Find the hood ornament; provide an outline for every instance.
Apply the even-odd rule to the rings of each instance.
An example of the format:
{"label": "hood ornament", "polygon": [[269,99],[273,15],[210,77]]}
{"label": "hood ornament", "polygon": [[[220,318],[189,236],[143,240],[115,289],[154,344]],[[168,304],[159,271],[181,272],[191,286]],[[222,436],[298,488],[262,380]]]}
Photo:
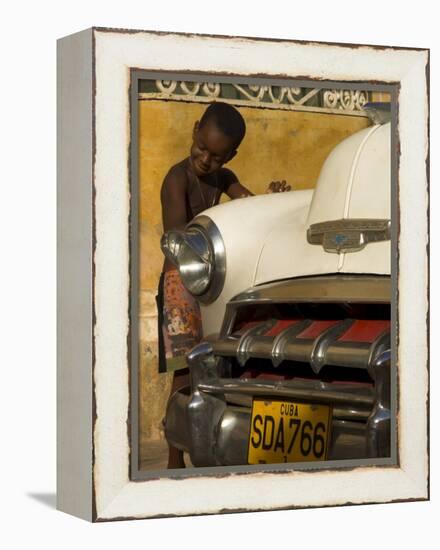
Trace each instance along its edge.
{"label": "hood ornament", "polygon": [[307,239],[310,244],[318,244],[322,245],[325,251],[331,253],[335,253],[356,252],[362,250],[368,243],[375,242],[386,241],[391,239],[391,221],[387,219],[341,219],[312,224],[307,231]]}

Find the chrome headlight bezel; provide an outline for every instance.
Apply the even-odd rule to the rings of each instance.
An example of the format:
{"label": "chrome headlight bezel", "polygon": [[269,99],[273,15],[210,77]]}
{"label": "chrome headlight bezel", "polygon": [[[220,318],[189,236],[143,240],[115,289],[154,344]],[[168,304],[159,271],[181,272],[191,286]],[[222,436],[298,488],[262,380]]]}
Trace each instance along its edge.
{"label": "chrome headlight bezel", "polygon": [[219,230],[214,222],[208,216],[202,215],[195,218],[182,230],[167,231],[163,236],[161,243],[162,250],[167,258],[178,268],[183,284],[192,295],[203,304],[211,304],[220,294],[224,285],[226,273],[226,256],[224,243]]}

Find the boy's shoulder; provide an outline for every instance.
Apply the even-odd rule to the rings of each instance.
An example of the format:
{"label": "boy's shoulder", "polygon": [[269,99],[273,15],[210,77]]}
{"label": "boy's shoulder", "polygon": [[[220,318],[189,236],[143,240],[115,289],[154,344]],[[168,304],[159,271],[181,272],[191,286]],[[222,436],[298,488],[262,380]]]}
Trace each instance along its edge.
{"label": "boy's shoulder", "polygon": [[188,159],[185,159],[181,161],[172,166],[171,167],[168,171],[166,175],[166,178],[171,177],[171,178],[188,179],[187,170]]}
{"label": "boy's shoulder", "polygon": [[166,174],[162,184],[162,192],[176,188],[186,188],[188,185],[188,176],[187,172],[186,163],[187,159],[179,162],[171,167]]}
{"label": "boy's shoulder", "polygon": [[237,178],[234,172],[230,169],[225,167],[221,167],[218,171],[219,175],[223,178],[230,179],[237,179]]}
{"label": "boy's shoulder", "polygon": [[222,167],[218,170],[218,178],[219,182],[222,192],[226,193],[230,185],[239,181],[237,177],[233,171],[228,168]]}

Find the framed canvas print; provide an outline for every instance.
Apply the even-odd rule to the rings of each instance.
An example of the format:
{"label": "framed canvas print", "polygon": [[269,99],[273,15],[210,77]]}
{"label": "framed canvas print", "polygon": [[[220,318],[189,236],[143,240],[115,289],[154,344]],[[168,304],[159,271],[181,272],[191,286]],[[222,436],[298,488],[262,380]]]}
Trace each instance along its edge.
{"label": "framed canvas print", "polygon": [[93,28],[61,39],[58,45],[58,330],[58,508],[91,521],[95,521],[429,499],[428,412],[429,385],[428,354],[428,84],[429,54],[427,50]]}

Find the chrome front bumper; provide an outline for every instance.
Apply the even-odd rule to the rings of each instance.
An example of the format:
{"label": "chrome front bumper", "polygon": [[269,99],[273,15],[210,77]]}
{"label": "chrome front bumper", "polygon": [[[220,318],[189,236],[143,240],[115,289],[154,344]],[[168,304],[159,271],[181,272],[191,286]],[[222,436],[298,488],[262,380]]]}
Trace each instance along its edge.
{"label": "chrome front bumper", "polygon": [[390,448],[389,441],[390,419],[389,402],[387,402],[390,358],[388,352],[383,354],[376,363],[373,373],[375,380],[375,390],[345,385],[326,384],[318,381],[284,381],[280,382],[243,380],[221,377],[223,359],[215,356],[211,344],[205,342],[195,347],[188,357],[190,369],[190,393],[176,392],[169,401],[165,422],[165,434],[169,443],[189,453],[193,466],[247,465],[248,446],[251,418],[251,406],[253,397],[263,396],[275,399],[285,399],[327,404],[333,407],[333,416],[328,459],[333,460],[382,457],[389,456]]}

